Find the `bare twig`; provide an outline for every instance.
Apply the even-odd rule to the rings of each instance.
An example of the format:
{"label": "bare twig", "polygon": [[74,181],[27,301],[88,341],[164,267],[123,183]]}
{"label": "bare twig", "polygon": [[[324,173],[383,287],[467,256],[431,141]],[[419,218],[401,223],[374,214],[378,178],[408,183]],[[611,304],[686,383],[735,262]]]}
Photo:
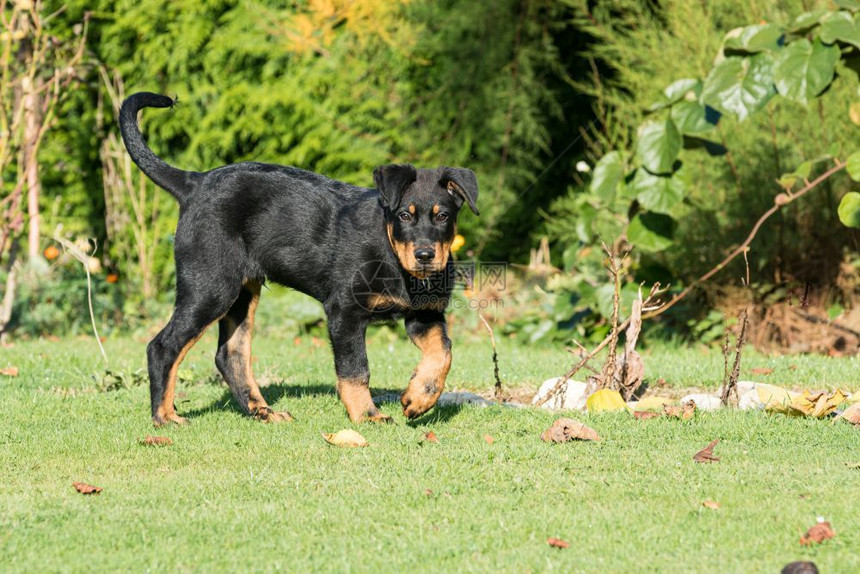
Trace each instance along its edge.
{"label": "bare twig", "polygon": [[741,325],[740,331],[735,348],[735,353],[732,370],[730,374],[728,372],[728,346],[729,344],[727,332],[724,348],[724,358],[725,364],[724,375],[724,379],[721,396],[722,405],[729,406],[730,402],[737,405],[738,397],[737,385],[740,375],[740,366],[743,347],[747,340],[748,314],[746,309],[741,312],[739,317]]}
{"label": "bare twig", "polygon": [[496,344],[494,334],[492,328],[480,312],[479,311],[478,316],[488,330],[490,334],[493,351],[492,359],[494,364],[495,392],[495,397],[496,401],[501,402],[503,399],[503,388],[499,373],[499,368]]}
{"label": "bare twig", "polygon": [[[88,307],[95,339],[98,345],[104,360],[107,365],[109,362],[106,353],[97,330],[92,299],[92,291],[91,276],[89,268],[89,259],[90,255],[72,243],[55,233],[54,240],[61,244],[63,249],[82,264],[86,272],[87,280]],[[93,254],[98,247],[94,240],[87,240],[93,242]]]}

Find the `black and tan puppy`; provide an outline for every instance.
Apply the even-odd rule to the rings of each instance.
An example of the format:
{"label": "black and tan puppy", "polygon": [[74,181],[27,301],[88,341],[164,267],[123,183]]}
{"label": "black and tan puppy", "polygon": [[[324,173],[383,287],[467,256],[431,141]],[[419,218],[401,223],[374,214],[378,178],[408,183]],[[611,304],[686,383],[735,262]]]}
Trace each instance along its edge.
{"label": "black and tan puppy", "polygon": [[449,256],[459,210],[465,202],[476,214],[477,182],[473,171],[459,168],[416,169],[409,165],[387,165],[373,170],[375,189],[360,188],[295,168],[251,162],[226,166],[203,173],[184,171],[166,164],[148,148],[137,126],[137,113],[144,107],[168,108],[175,103],[169,97],[141,92],[124,101],[120,115],[121,134],[132,159],[151,180],[172,194],[181,206],[175,240],[177,287],[175,310],[169,322],[147,347],[152,415],[155,425],[186,422],[175,410],[174,401],[177,368],[190,348],[213,322],[220,324],[216,364],[244,412],[268,422],[291,420],[288,412],[274,412],[262,396],[251,369],[251,343],[254,315],[263,283],[270,280],[310,295],[324,304],[334,354],[338,392],[351,420],[383,421],[390,418],[380,414],[371,399],[365,341],[366,328],[374,320],[403,316],[409,336],[424,354],[401,398],[404,414],[411,419],[432,409],[441,393],[451,364],[451,347],[444,316],[453,280],[453,265]]}

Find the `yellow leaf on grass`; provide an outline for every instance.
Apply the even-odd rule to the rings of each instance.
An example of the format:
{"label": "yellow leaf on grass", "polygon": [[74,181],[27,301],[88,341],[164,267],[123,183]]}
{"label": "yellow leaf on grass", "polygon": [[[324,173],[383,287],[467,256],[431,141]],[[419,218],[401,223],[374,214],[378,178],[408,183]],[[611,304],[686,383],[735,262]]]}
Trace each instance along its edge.
{"label": "yellow leaf on grass", "polygon": [[338,433],[322,433],[323,438],[330,444],[340,447],[363,447],[368,446],[368,443],[364,437],[354,430],[346,429],[336,432]]}
{"label": "yellow leaf on grass", "polygon": [[860,402],[858,402],[853,404],[844,411],[841,414],[834,418],[834,422],[841,419],[845,420],[855,425],[860,426]]}
{"label": "yellow leaf on grass", "polygon": [[848,398],[839,388],[831,394],[824,391],[812,392],[806,390],[792,401],[792,408],[804,415],[819,418],[829,415],[841,404]]}
{"label": "yellow leaf on grass", "polygon": [[799,393],[791,392],[783,388],[773,385],[759,383],[755,386],[759,401],[763,404],[766,411],[787,414],[792,414],[792,403],[795,398],[799,396]]}
{"label": "yellow leaf on grass", "polygon": [[628,407],[618,391],[606,389],[600,389],[588,397],[586,404],[588,412],[593,413],[608,411],[613,411],[626,410]]}
{"label": "yellow leaf on grass", "polygon": [[668,404],[672,404],[674,401],[667,397],[649,396],[651,397],[645,397],[638,401],[636,405],[636,410],[641,411],[662,411],[664,406]]}

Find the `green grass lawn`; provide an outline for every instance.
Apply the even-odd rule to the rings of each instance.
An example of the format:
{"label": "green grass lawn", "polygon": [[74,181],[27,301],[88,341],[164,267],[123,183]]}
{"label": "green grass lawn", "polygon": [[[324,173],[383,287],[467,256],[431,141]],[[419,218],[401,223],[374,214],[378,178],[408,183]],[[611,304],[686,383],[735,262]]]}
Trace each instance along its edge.
{"label": "green grass lawn", "polygon": [[[293,424],[264,425],[240,416],[223,385],[213,378],[214,335],[209,333],[190,354],[184,366],[193,381],[180,384],[177,407],[193,424],[156,430],[150,426],[146,385],[99,393],[93,374],[105,369],[92,339],[22,342],[0,352],[0,366],[17,365],[20,376],[0,379],[0,571],[271,571],[393,571],[774,572],[795,559],[814,560],[823,572],[860,572],[860,471],[845,464],[860,462],[860,430],[847,425],[751,412],[697,413],[692,421],[636,420],[626,414],[574,415],[601,433],[601,443],[542,444],[538,436],[558,416],[535,410],[500,407],[435,410],[416,421],[407,423],[394,403],[382,406],[398,422],[385,426],[357,425],[371,446],[359,450],[327,446],[319,434],[352,427],[333,391],[333,367],[329,348],[278,337],[261,338],[255,345],[256,367],[270,403],[297,416]],[[815,357],[767,357],[749,352],[743,366],[774,368],[763,381],[797,387],[860,389],[859,360]],[[720,352],[663,345],[645,351],[647,376],[680,387],[716,388],[722,376]],[[500,342],[501,378],[514,389],[535,389],[543,379],[561,374],[571,361],[562,349],[519,346],[508,340]],[[373,334],[369,350],[374,390],[402,389],[419,355],[410,344],[381,331]],[[490,392],[493,376],[489,345],[485,340],[460,340],[455,333],[455,357],[448,388]],[[106,343],[112,370],[128,373],[143,367],[145,342],[121,338]],[[797,539],[820,515],[831,521],[838,537],[815,547],[800,547]],[[694,464],[692,454],[717,437],[718,464]],[[173,446],[143,447],[137,440],[151,434],[171,436]],[[99,496],[82,496],[71,487],[76,480],[104,487]],[[546,538],[559,537],[572,545],[564,551],[548,547]],[[421,441],[429,429],[439,437],[438,445]],[[719,511],[702,507],[704,500],[719,501]]]}

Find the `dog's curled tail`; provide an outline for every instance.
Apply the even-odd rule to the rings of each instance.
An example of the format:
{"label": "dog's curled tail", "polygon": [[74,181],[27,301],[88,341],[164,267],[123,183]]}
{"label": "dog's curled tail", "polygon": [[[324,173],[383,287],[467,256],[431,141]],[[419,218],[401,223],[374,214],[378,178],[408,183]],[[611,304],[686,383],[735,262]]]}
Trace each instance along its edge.
{"label": "dog's curled tail", "polygon": [[164,108],[173,107],[175,101],[167,96],[146,92],[142,92],[131,95],[124,101],[120,110],[120,128],[124,143],[132,159],[137,165],[152,181],[172,194],[183,207],[187,203],[188,198],[203,174],[195,172],[185,171],[171,166],[158,157],[147,145],[141,133],[137,123],[137,115],[140,110],[147,107]]}

